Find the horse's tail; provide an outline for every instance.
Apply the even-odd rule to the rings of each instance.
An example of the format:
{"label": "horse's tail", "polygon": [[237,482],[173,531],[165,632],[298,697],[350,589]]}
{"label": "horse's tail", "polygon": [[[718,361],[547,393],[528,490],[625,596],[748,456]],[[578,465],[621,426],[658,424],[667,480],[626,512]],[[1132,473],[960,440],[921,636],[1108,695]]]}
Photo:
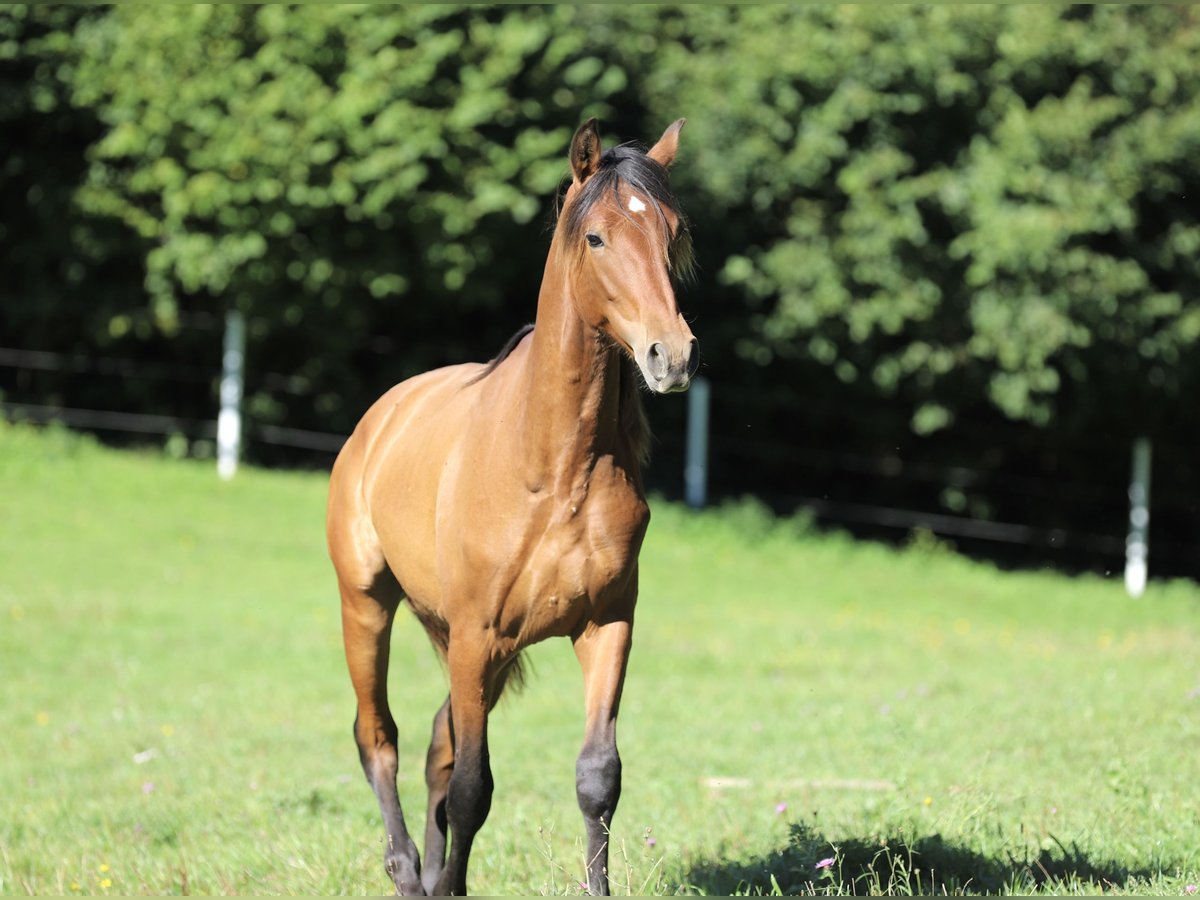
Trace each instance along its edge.
{"label": "horse's tail", "polygon": [[524,652],[519,652],[506,661],[498,674],[493,702],[497,702],[506,689],[510,688],[517,693],[521,692],[527,683],[528,669]]}

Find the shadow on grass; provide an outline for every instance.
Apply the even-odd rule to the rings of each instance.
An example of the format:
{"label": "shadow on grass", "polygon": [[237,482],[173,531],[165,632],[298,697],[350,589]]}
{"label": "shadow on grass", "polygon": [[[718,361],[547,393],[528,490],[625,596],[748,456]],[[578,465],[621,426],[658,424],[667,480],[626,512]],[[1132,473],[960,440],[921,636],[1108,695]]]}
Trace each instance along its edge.
{"label": "shadow on grass", "polygon": [[[1098,891],[1123,886],[1132,878],[1150,879],[1160,872],[1137,871],[1106,860],[1091,859],[1074,844],[1056,846],[1035,856],[993,858],[935,835],[912,838],[853,839],[834,843],[820,837],[804,824],[792,825],[788,845],[766,856],[738,862],[698,861],[687,874],[687,885],[707,895],[762,894],[904,895],[931,894],[1029,893],[1037,889],[1092,887]],[[816,863],[832,858],[833,862],[821,870]]]}

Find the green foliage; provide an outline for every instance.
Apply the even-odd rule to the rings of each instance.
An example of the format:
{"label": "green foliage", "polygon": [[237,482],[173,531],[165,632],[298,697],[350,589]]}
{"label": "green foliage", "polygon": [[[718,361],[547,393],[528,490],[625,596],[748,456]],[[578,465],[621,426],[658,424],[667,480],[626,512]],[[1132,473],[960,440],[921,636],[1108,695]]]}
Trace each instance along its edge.
{"label": "green foliage", "polygon": [[[168,17],[149,7],[129,6],[78,29],[75,97],[103,117],[107,133],[90,149],[91,169],[78,201],[92,214],[118,218],[148,243],[145,284],[158,328],[176,331],[180,312],[236,306],[252,317],[250,357],[261,367],[287,370],[292,388],[345,430],[363,406],[356,368],[373,337],[388,335],[381,352],[401,352],[389,380],[465,356],[462,322],[485,313],[498,335],[532,314],[546,244],[543,228],[565,167],[565,149],[582,109],[612,117],[605,101],[626,85],[626,74],[587,54],[584,34],[565,27],[565,11],[434,7],[192,7]],[[256,418],[282,418],[265,395],[247,401]]]}
{"label": "green foliage", "polygon": [[693,110],[684,193],[701,193],[717,206],[722,227],[707,242],[710,270],[752,310],[751,329],[734,342],[740,355],[763,366],[777,358],[811,360],[847,382],[865,381],[870,390],[909,401],[915,430],[924,434],[950,425],[955,411],[984,397],[1009,416],[1046,424],[1064,395],[1077,402],[1083,389],[1121,395],[1146,427],[1158,425],[1183,397],[1200,331],[1200,220],[1186,193],[1200,178],[1200,33],[1185,7],[940,7],[922,9],[749,7],[687,11],[684,40],[666,45],[647,84],[652,111]]}
{"label": "green foliage", "polygon": [[4,344],[72,350],[104,342],[113,311],[129,307],[131,281],[136,292],[137,270],[144,247],[112,219],[88,216],[75,205],[75,196],[85,175],[85,150],[104,134],[93,110],[73,103],[70,82],[74,61],[74,33],[82,25],[104,17],[105,10],[83,6],[13,4],[0,8],[0,244],[5,249],[1,279],[0,330]]}

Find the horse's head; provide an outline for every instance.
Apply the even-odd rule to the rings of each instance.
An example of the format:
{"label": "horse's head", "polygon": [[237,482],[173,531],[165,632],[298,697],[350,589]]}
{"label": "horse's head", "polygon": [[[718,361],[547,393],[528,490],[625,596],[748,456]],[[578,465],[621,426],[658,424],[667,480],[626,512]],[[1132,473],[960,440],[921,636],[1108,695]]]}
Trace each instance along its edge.
{"label": "horse's head", "polygon": [[624,350],[637,364],[647,385],[658,394],[686,390],[699,365],[698,343],[678,309],[672,280],[688,275],[691,263],[691,247],[686,223],[669,188],[668,168],[675,158],[683,118],[673,123],[646,153],[626,144],[602,152],[595,119],[588,120],[575,133],[569,153],[573,179],[561,210],[558,240],[569,263],[571,288],[578,314]]}

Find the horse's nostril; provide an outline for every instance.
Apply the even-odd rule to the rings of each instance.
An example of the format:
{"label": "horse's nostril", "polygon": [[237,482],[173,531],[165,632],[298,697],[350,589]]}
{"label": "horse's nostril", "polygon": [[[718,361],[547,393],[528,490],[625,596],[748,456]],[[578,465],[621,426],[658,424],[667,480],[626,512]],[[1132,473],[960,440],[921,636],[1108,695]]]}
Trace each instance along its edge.
{"label": "horse's nostril", "polygon": [[687,361],[687,372],[689,379],[695,376],[699,366],[700,361],[700,357],[697,340],[693,338],[690,343]]}
{"label": "horse's nostril", "polygon": [[662,344],[657,342],[652,344],[647,352],[647,370],[655,380],[660,381],[666,376],[668,369],[668,361],[666,349]]}

